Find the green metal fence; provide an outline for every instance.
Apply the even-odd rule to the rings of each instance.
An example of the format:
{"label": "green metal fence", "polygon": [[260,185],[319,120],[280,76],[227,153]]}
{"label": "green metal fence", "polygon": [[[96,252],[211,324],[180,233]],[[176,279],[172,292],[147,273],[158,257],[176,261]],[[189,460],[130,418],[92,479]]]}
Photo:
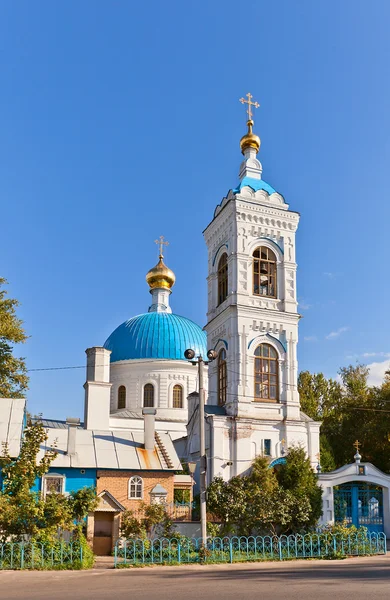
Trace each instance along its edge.
{"label": "green metal fence", "polygon": [[384,533],[374,533],[345,535],[319,534],[280,536],[272,536],[208,538],[206,546],[202,547],[201,539],[178,539],[158,538],[151,540],[119,540],[115,546],[114,557],[114,563],[116,568],[123,565],[162,564],[174,564],[204,562],[220,562],[229,563],[247,561],[276,560],[284,560],[302,558],[328,558],[342,556],[350,556],[386,554],[386,538]]}
{"label": "green metal fence", "polygon": [[13,569],[53,569],[80,568],[83,561],[83,549],[79,542],[59,542],[53,545],[31,542],[15,543],[7,542],[0,545],[0,570]]}

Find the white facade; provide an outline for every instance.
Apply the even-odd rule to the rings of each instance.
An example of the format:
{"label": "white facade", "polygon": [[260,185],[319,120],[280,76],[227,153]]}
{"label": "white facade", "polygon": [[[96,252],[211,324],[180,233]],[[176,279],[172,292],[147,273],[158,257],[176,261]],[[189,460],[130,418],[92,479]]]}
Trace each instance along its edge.
{"label": "white facade", "polygon": [[[226,353],[227,392],[222,412],[211,408],[220,402],[218,387],[219,372],[218,359],[209,364],[209,393],[207,403],[211,409],[207,417],[209,442],[208,454],[209,458],[208,478],[219,475],[226,479],[246,471],[255,457],[260,454],[266,454],[272,459],[282,456],[290,445],[304,446],[314,468],[318,461],[320,423],[313,421],[301,412],[297,384],[298,371],[297,352],[299,315],[297,309],[295,237],[299,221],[299,214],[290,210],[283,197],[261,180],[262,167],[253,148],[245,150],[240,172],[241,184],[236,192],[231,191],[216,209],[213,219],[206,229],[204,235],[208,250],[208,309],[206,329],[209,347],[220,353],[223,348]],[[255,350],[261,344],[267,344],[276,352],[278,391],[274,399],[265,401],[255,397]],[[276,297],[254,294],[253,253],[259,247],[270,249],[276,258]],[[227,256],[228,282],[226,298],[221,303],[218,288],[218,264],[224,252]],[[198,451],[197,437],[193,424],[188,430],[187,450],[193,457]]]}

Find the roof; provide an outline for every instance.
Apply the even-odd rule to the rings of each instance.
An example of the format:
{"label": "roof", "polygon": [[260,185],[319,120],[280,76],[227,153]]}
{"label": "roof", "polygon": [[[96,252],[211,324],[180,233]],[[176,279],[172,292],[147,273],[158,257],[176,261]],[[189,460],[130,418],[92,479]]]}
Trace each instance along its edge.
{"label": "roof", "polygon": [[76,429],[76,451],[74,455],[67,455],[68,430],[54,427],[46,429],[48,436],[47,442],[42,444],[37,459],[41,459],[48,448],[56,447],[58,454],[51,467],[61,467],[109,469],[155,470],[178,470],[182,468],[169,434],[159,432],[160,443],[156,443],[155,450],[151,451],[144,450],[144,433],[128,431],[103,431],[80,429]]}
{"label": "roof", "polygon": [[8,451],[11,457],[16,457],[19,455],[25,418],[26,399],[4,398],[0,398],[0,443],[6,443],[8,446]]}
{"label": "roof", "polygon": [[[42,425],[46,428],[64,429],[68,430],[68,425],[66,421],[64,420],[51,419],[39,418],[32,418],[32,423],[38,422],[42,423]],[[84,429],[84,423],[79,423],[81,424],[77,425],[77,429]]]}
{"label": "roof", "polygon": [[111,362],[134,359],[159,359],[184,360],[185,349],[192,348],[197,355],[201,354],[205,356],[207,352],[207,346],[206,335],[200,327],[192,321],[184,317],[168,313],[151,312],[133,317],[123,323],[109,336],[104,345],[106,349],[111,350]]}
{"label": "roof", "polygon": [[[129,409],[122,409],[118,410],[115,410],[110,413],[110,417],[113,418],[127,419],[142,420],[143,422],[144,418],[141,412],[136,412]],[[183,419],[163,417],[156,415],[155,417],[155,421],[172,422],[182,422],[187,423],[187,419]]]}
{"label": "roof", "polygon": [[255,192],[259,190],[264,190],[270,195],[276,191],[276,190],[262,179],[257,179],[249,177],[244,177],[237,187],[233,191],[235,194],[240,192],[243,187],[248,186],[252,188]]}

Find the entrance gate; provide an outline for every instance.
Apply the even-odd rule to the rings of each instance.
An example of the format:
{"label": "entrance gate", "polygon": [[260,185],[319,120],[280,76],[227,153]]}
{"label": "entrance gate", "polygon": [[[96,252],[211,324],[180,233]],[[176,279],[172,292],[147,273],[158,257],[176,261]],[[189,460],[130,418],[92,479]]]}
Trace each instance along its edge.
{"label": "entrance gate", "polygon": [[370,484],[365,484],[352,482],[352,483],[338,486],[334,488],[334,510],[335,522],[345,522],[349,525],[354,525],[357,527],[364,526],[368,528],[369,532],[383,532],[383,493],[381,487]]}

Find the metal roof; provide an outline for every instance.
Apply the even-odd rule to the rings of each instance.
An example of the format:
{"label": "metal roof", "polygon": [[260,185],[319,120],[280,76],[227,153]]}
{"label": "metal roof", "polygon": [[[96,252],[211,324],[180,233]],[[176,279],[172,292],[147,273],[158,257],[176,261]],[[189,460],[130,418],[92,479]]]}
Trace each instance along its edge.
{"label": "metal roof", "polygon": [[0,398],[0,443],[6,443],[8,446],[8,451],[11,457],[16,457],[19,455],[21,443],[25,414],[26,400],[24,399]]}
{"label": "metal roof", "polygon": [[46,429],[48,436],[47,442],[41,447],[37,460],[42,458],[46,450],[55,446],[58,454],[52,464],[52,468],[59,467],[137,470],[178,470],[182,468],[169,434],[159,432],[160,439],[173,466],[169,467],[157,443],[154,451],[148,451],[144,449],[144,432],[120,431],[104,431],[80,429],[76,429],[76,451],[74,455],[67,455],[68,430],[55,427]]}
{"label": "metal roof", "polygon": [[104,345],[106,349],[111,350],[110,362],[133,359],[159,359],[184,360],[184,353],[187,348],[191,348],[195,350],[196,355],[201,354],[205,356],[207,352],[207,342],[205,332],[194,322],[184,317],[169,313],[162,313],[152,312],[136,316],[123,323],[109,336]]}
{"label": "metal roof", "polygon": [[[126,418],[138,420],[145,420],[141,412],[135,412],[128,409],[122,409],[118,410],[115,410],[110,413],[110,418],[122,418],[120,419]],[[163,417],[156,415],[155,418],[156,421],[173,422],[182,422],[187,423],[187,419],[183,419]]]}

